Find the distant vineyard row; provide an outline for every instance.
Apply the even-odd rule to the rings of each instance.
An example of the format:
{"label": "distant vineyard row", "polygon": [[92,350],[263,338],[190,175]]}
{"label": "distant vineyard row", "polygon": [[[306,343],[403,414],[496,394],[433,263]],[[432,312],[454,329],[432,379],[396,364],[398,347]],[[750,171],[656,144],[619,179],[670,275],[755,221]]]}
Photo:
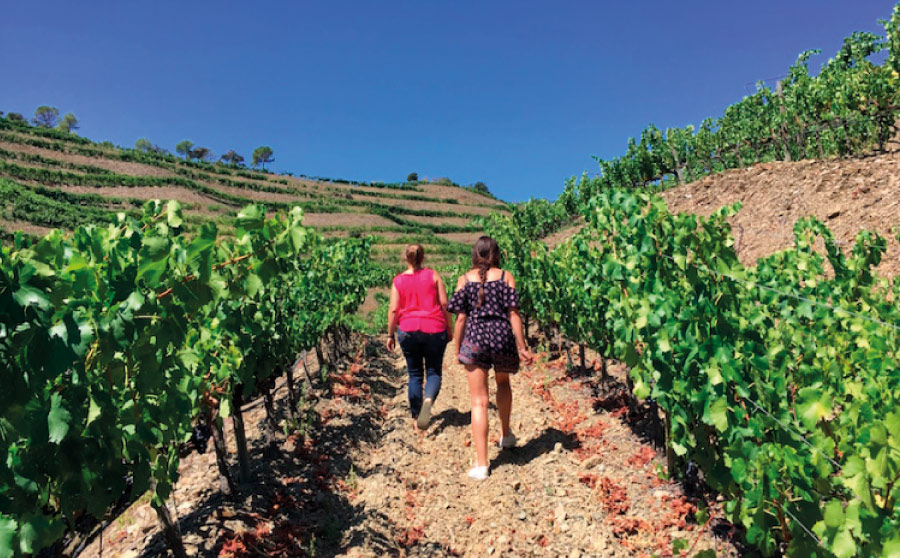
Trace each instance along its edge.
{"label": "distant vineyard row", "polygon": [[[759,162],[777,160],[794,160],[860,154],[874,147],[882,148],[897,135],[897,119],[900,109],[900,33],[895,18],[885,22],[886,34],[883,38],[871,33],[857,32],[846,38],[840,51],[825,63],[816,76],[809,75],[808,60],[820,51],[803,52],[774,91],[761,83],[755,93],[728,107],[722,117],[705,119],[699,127],[671,128],[663,131],[652,125],[643,130],[638,139],[629,139],[626,154],[610,160],[598,160],[601,171],[599,178],[581,192],[584,202],[600,188],[662,187],[693,180],[706,175]],[[887,61],[881,65],[873,64],[868,57],[887,51]]]}

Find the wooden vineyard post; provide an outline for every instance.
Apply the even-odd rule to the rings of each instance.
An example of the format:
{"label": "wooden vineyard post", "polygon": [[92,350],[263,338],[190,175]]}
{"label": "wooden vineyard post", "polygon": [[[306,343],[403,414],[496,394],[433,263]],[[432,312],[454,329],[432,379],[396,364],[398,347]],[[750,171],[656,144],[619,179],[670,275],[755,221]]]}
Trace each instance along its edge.
{"label": "wooden vineyard post", "polygon": [[680,185],[683,180],[683,171],[680,165],[680,159],[675,148],[669,145],[669,149],[673,159],[674,165],[674,174],[676,185]]}
{"label": "wooden vineyard post", "polygon": [[234,386],[233,401],[233,413],[232,418],[237,449],[237,453],[239,466],[239,479],[242,484],[247,484],[252,480],[250,468],[245,427],[242,414],[243,398],[243,384],[238,384]]}
{"label": "wooden vineyard post", "polygon": [[583,343],[579,345],[579,350],[580,364],[582,371],[586,371],[586,357],[585,346]]}
{"label": "wooden vineyard post", "polygon": [[670,414],[666,411],[663,411],[663,415],[665,434],[665,447],[667,471],[670,479],[673,478],[675,467],[675,455],[672,447]]}
{"label": "wooden vineyard post", "polygon": [[315,350],[316,354],[320,372],[321,374],[321,370],[327,366],[324,356],[324,352],[321,346],[321,343],[316,343]]}
{"label": "wooden vineyard post", "polygon": [[[780,131],[783,144],[784,154],[784,160],[789,162],[793,160],[790,152],[790,148],[787,131],[783,122],[782,122]],[[785,109],[783,99],[783,86],[782,81],[778,80],[776,87],[776,94],[779,99],[779,113],[784,115]]]}
{"label": "wooden vineyard post", "polygon": [[277,424],[275,418],[274,400],[272,392],[272,387],[275,382],[272,380],[266,380],[263,386],[264,403],[266,415],[263,428],[265,435],[267,445],[272,446],[276,445],[276,438]]}
{"label": "wooden vineyard post", "polygon": [[227,449],[226,445],[220,417],[215,410],[209,410],[206,419],[210,428],[216,459],[217,466],[220,474],[220,489],[228,498],[233,498],[236,494],[236,488],[228,467],[227,458]]}
{"label": "wooden vineyard post", "polygon": [[740,149],[740,145],[739,144],[735,144],[735,154],[738,161],[739,168],[743,169],[744,168],[744,164]]}
{"label": "wooden vineyard post", "polygon": [[814,131],[819,155],[819,158],[825,158],[820,132],[820,126],[815,126]]}
{"label": "wooden vineyard post", "polygon": [[[154,498],[151,502],[151,506],[155,511],[163,532],[164,537],[175,558],[187,558],[187,554],[184,546],[180,531],[176,522],[174,522],[168,508],[164,501],[161,505],[157,505]],[[155,492],[156,483],[155,478],[152,482],[152,492]]]}
{"label": "wooden vineyard post", "polygon": [[297,417],[296,415],[297,399],[295,390],[294,377],[293,373],[299,361],[299,359],[286,368],[286,373],[285,375],[288,392],[288,413],[289,417],[292,421],[296,421]]}

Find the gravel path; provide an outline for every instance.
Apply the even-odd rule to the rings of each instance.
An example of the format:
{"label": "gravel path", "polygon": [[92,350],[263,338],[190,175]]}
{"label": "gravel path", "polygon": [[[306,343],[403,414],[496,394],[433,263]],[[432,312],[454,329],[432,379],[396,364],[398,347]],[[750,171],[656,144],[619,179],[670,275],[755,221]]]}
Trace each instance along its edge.
{"label": "gravel path", "polygon": [[[630,417],[621,365],[610,366],[611,378],[604,382],[592,368],[585,374],[566,373],[565,359],[547,362],[545,353],[536,365],[514,377],[512,425],[520,444],[512,450],[490,449],[491,477],[478,483],[465,475],[475,459],[470,440],[468,391],[464,373],[448,346],[442,391],[434,407],[432,423],[424,433],[415,432],[407,412],[405,367],[399,353],[388,354],[377,338],[361,342],[356,355],[321,383],[313,363],[314,391],[322,397],[311,409],[314,418],[306,432],[277,433],[274,445],[267,445],[260,429],[266,413],[259,401],[244,408],[255,480],[230,501],[220,493],[212,447],[184,458],[170,507],[177,515],[189,555],[227,558],[309,556],[324,557],[552,556],[581,557],[672,556],[673,541],[683,539],[693,552],[714,548],[720,557],[738,556],[735,546],[720,536],[730,531],[715,503],[709,524],[697,524],[697,500],[687,499],[679,485],[662,480],[664,465],[656,451],[641,439],[641,414]],[[81,555],[129,558],[168,556],[146,496],[109,524],[102,535],[103,554],[97,536]],[[278,415],[282,420],[287,391],[281,387],[275,391]],[[490,439],[496,444],[500,428],[492,405]],[[230,450],[234,452],[232,431],[226,427]]]}

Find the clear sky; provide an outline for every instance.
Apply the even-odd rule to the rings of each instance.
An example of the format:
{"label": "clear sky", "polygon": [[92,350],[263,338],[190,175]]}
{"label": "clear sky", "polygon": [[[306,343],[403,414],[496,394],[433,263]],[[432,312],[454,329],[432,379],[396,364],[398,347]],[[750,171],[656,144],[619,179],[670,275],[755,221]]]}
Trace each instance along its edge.
{"label": "clear sky", "polygon": [[82,121],[81,135],[129,146],[142,136],[170,150],[183,138],[221,153],[233,148],[248,158],[254,147],[267,143],[275,150],[275,170],[348,179],[398,181],[414,170],[422,177],[449,177],[463,185],[483,180],[496,195],[511,201],[558,195],[567,176],[597,171],[591,156],[610,157],[623,153],[627,140],[650,122],[662,127],[696,123],[752,91],[755,80],[780,77],[803,49],[820,48],[825,52],[811,62],[814,68],[838,49],[844,37],[857,30],[883,31],[876,20],[890,16],[894,2],[886,0],[624,1],[340,1],[161,1],[5,1],[0,12],[0,110],[32,114],[36,106],[46,103],[75,114]]}

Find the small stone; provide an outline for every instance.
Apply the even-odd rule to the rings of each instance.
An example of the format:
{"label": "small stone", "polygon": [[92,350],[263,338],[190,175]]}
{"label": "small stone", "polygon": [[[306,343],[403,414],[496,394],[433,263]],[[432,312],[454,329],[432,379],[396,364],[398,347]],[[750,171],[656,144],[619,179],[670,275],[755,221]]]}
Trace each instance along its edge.
{"label": "small stone", "polygon": [[524,512],[520,512],[518,516],[518,519],[522,521],[526,520],[527,518],[527,514]]}
{"label": "small stone", "polygon": [[509,537],[506,535],[502,535],[497,539],[496,544],[498,547],[502,547],[508,544],[509,542]]}
{"label": "small stone", "polygon": [[599,464],[601,460],[601,456],[595,454],[581,462],[581,466],[585,469],[591,470]]}
{"label": "small stone", "polygon": [[561,504],[555,508],[554,515],[557,524],[562,524],[565,520],[567,515],[564,506]]}
{"label": "small stone", "polygon": [[577,549],[573,549],[571,553],[569,554],[569,558],[581,558],[581,552]]}
{"label": "small stone", "polygon": [[187,544],[192,544],[198,546],[202,544],[203,540],[200,536],[194,533],[190,533],[183,536],[183,542]]}
{"label": "small stone", "polygon": [[495,548],[492,546],[488,548],[487,551],[488,554],[491,555],[495,552]]}
{"label": "small stone", "polygon": [[554,446],[554,450],[553,448],[554,453],[561,453],[563,448],[562,444],[561,442],[557,442]]}
{"label": "small stone", "polygon": [[666,491],[662,490],[657,490],[653,492],[653,496],[656,498],[661,499],[668,496],[670,494]]}

